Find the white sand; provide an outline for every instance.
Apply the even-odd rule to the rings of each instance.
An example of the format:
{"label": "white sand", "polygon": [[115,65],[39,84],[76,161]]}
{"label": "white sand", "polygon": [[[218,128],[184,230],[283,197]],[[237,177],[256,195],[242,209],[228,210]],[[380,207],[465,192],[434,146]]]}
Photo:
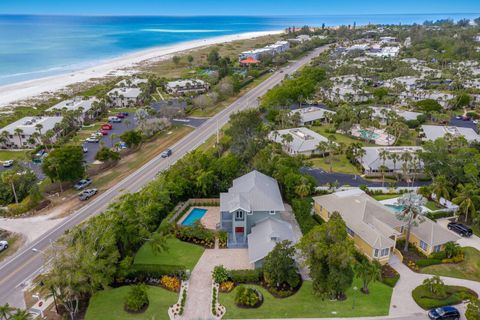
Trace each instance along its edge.
{"label": "white sand", "polygon": [[153,59],[157,60],[168,59],[172,54],[209,45],[246,39],[268,35],[281,33],[284,31],[267,31],[265,32],[254,32],[216,37],[190,41],[169,46],[158,47],[141,51],[135,53],[112,59],[97,66],[82,70],[59,75],[30,80],[12,84],[0,86],[0,108],[11,103],[21,100],[34,97],[43,93],[56,91],[73,84],[86,81],[93,78],[102,78],[113,72],[123,69],[134,68],[136,64],[144,61]]}

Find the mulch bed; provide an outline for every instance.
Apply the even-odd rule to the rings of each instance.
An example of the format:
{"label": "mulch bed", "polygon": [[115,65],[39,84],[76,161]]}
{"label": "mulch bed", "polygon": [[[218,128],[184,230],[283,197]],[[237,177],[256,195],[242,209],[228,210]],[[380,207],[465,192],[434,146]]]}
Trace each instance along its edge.
{"label": "mulch bed", "polygon": [[263,295],[257,289],[253,289],[259,298],[259,300],[256,305],[252,306],[248,306],[242,305],[235,303],[236,306],[240,308],[247,309],[254,309],[258,308],[263,304],[264,300]]}

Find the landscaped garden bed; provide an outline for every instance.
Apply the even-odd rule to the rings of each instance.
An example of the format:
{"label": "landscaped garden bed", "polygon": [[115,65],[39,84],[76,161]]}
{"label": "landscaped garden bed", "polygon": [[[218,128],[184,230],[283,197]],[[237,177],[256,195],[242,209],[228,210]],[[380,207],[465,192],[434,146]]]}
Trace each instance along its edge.
{"label": "landscaped garden bed", "polygon": [[388,264],[382,265],[381,282],[393,288],[396,284],[400,278],[400,277],[399,273]]}
{"label": "landscaped garden bed", "polygon": [[413,298],[420,307],[426,310],[439,307],[450,305],[455,305],[460,303],[465,300],[467,300],[471,297],[477,297],[476,293],[470,289],[458,286],[448,286],[444,285],[443,291],[438,293],[431,291],[427,285],[423,284],[413,290],[412,295]]}
{"label": "landscaped garden bed", "polygon": [[457,263],[453,263],[434,265],[429,266],[421,269],[421,272],[431,274],[442,276],[458,278],[476,281],[480,281],[480,252],[474,248],[470,247],[465,247],[461,249],[463,250],[464,257],[463,261]]}
{"label": "landscaped garden bed", "polygon": [[244,308],[251,309],[258,308],[262,305],[263,301],[263,296],[258,289],[244,286],[245,285],[241,285],[236,289],[235,300],[235,305],[240,308]]}

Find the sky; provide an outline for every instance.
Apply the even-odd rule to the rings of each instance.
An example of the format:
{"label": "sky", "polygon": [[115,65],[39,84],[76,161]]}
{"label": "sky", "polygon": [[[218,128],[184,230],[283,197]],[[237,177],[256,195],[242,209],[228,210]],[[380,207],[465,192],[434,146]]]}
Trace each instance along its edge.
{"label": "sky", "polygon": [[252,15],[256,16],[275,15],[322,15],[377,14],[401,13],[405,14],[418,13],[480,13],[480,0],[366,0],[258,0],[254,1],[212,0],[81,0],[0,0],[0,14],[61,14],[70,15],[167,15],[184,16],[207,15]]}

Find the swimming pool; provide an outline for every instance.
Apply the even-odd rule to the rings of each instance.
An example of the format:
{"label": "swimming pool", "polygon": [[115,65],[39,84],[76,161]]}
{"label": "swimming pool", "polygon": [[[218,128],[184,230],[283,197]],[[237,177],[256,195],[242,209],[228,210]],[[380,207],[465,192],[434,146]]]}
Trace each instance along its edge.
{"label": "swimming pool", "polygon": [[361,137],[365,139],[369,139],[374,140],[380,137],[380,135],[372,131],[364,129],[360,129],[359,132]]}
{"label": "swimming pool", "polygon": [[396,213],[402,212],[404,210],[404,206],[402,205],[391,205],[388,204],[384,206],[391,208],[390,209]]}
{"label": "swimming pool", "polygon": [[186,218],[182,221],[181,225],[185,226],[189,226],[193,225],[196,221],[200,220],[206,213],[209,210],[198,208],[193,208]]}

